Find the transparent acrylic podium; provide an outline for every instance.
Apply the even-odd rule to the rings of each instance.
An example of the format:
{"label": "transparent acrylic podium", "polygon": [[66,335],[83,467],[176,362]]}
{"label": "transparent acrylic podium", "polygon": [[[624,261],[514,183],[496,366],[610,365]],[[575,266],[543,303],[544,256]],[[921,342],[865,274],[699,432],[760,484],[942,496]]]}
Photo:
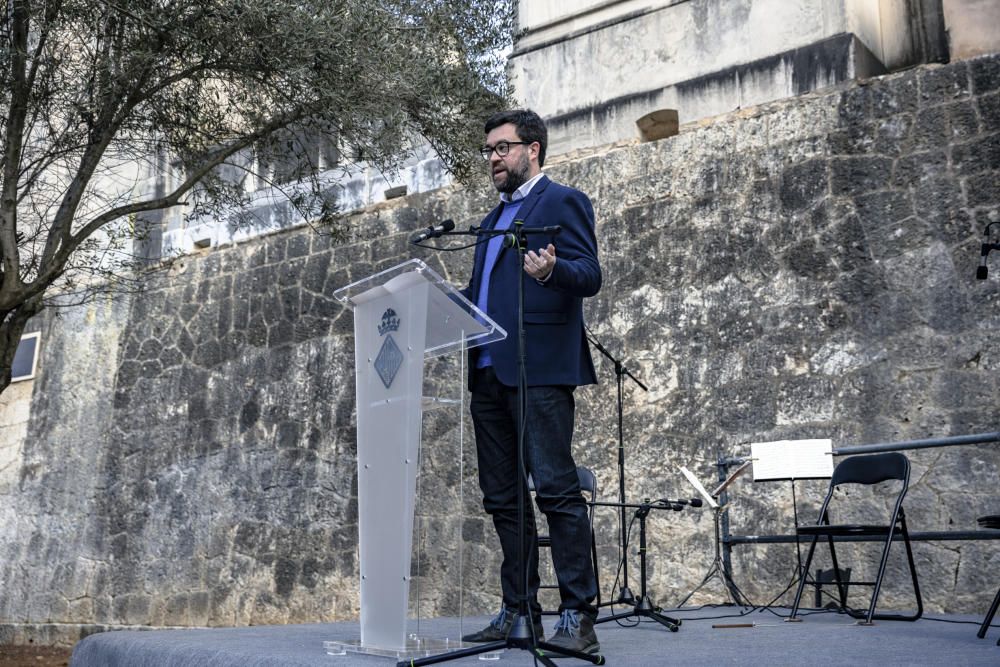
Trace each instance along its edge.
{"label": "transparent acrylic podium", "polygon": [[[505,338],[507,333],[422,261],[414,259],[337,290],[333,296],[353,309],[355,338],[361,626],[361,641],[323,642],[329,653],[359,652],[405,659],[425,656],[461,647],[457,640],[438,641],[407,637],[407,610],[409,595],[416,487],[423,412],[449,400],[423,396],[425,360]],[[458,376],[453,380],[461,385],[465,378]]]}

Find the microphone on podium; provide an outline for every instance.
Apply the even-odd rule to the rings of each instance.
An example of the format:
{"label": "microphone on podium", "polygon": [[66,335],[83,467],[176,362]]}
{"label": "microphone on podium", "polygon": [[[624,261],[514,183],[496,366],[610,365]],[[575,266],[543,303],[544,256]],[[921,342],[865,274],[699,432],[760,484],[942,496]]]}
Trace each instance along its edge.
{"label": "microphone on podium", "polygon": [[417,231],[411,234],[409,238],[409,243],[413,244],[421,242],[428,239],[439,237],[451,231],[455,228],[455,222],[451,219],[446,219],[438,225],[429,227],[425,229]]}

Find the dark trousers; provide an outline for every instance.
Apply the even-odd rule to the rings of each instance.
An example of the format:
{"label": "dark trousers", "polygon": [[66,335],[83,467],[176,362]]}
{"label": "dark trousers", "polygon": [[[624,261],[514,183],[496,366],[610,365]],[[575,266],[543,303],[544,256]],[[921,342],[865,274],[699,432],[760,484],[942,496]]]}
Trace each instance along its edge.
{"label": "dark trousers", "polygon": [[580,490],[579,481],[571,451],[575,406],[573,387],[556,386],[528,387],[527,392],[524,474],[517,474],[517,389],[500,384],[491,367],[477,370],[472,389],[470,408],[476,435],[480,486],[484,496],[484,508],[492,517],[502,548],[501,584],[504,605],[517,608],[522,584],[519,578],[517,494],[519,484],[524,488],[526,516],[525,551],[528,601],[532,617],[538,617],[541,609],[536,597],[539,584],[536,527],[525,478],[530,473],[534,483],[538,508],[546,515],[552,544],[551,551],[561,597],[560,611],[566,609],[577,610],[596,617],[597,609],[591,604],[598,593],[590,553],[590,526],[587,507]]}

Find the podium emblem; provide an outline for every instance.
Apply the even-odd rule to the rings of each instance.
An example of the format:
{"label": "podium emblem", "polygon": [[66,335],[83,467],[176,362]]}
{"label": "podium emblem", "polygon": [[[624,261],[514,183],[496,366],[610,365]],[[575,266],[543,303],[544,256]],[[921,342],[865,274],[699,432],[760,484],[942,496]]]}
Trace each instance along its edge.
{"label": "podium emblem", "polygon": [[387,308],[381,317],[381,321],[377,328],[380,335],[386,337],[375,360],[375,369],[386,389],[390,387],[403,361],[403,354],[389,333],[393,331],[398,331],[400,324],[400,319],[395,311],[391,308]]}
{"label": "podium emblem", "polygon": [[398,331],[400,324],[400,319],[396,313],[392,308],[387,308],[381,318],[381,322],[378,326],[378,331],[380,336],[393,331]]}
{"label": "podium emblem", "polygon": [[379,352],[375,360],[374,366],[376,371],[383,383],[386,389],[390,387],[403,361],[403,355],[390,334],[385,339]]}

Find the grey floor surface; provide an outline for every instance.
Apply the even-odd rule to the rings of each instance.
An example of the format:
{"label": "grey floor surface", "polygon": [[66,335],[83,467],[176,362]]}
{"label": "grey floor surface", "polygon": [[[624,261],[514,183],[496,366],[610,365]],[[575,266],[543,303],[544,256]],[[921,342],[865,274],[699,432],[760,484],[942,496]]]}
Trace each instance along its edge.
{"label": "grey floor surface", "polygon": [[[984,640],[976,637],[981,617],[928,615],[915,623],[882,621],[871,627],[857,626],[851,618],[833,613],[812,613],[801,623],[787,623],[769,611],[755,611],[742,616],[736,606],[666,611],[684,621],[678,632],[671,632],[649,620],[625,628],[614,622],[598,624],[597,631],[607,665],[641,666],[682,665],[880,665],[1000,665],[999,627],[992,627]],[[305,666],[340,667],[378,667],[397,663],[391,658],[353,654],[329,656],[322,643],[333,640],[357,640],[359,629],[357,622],[348,623],[177,630],[108,632],[86,638],[74,650],[71,667],[286,667]],[[480,628],[489,619],[481,617],[470,619],[443,618],[411,622],[410,630],[424,637],[442,639]],[[530,652],[514,648],[501,653],[498,660],[488,661],[466,657],[441,664],[493,667],[532,665]],[[713,628],[714,624],[753,623],[753,628]],[[575,659],[560,659],[559,665],[589,664]],[[545,619],[546,633],[551,632],[555,618]],[[776,612],[787,616],[786,608]]]}

